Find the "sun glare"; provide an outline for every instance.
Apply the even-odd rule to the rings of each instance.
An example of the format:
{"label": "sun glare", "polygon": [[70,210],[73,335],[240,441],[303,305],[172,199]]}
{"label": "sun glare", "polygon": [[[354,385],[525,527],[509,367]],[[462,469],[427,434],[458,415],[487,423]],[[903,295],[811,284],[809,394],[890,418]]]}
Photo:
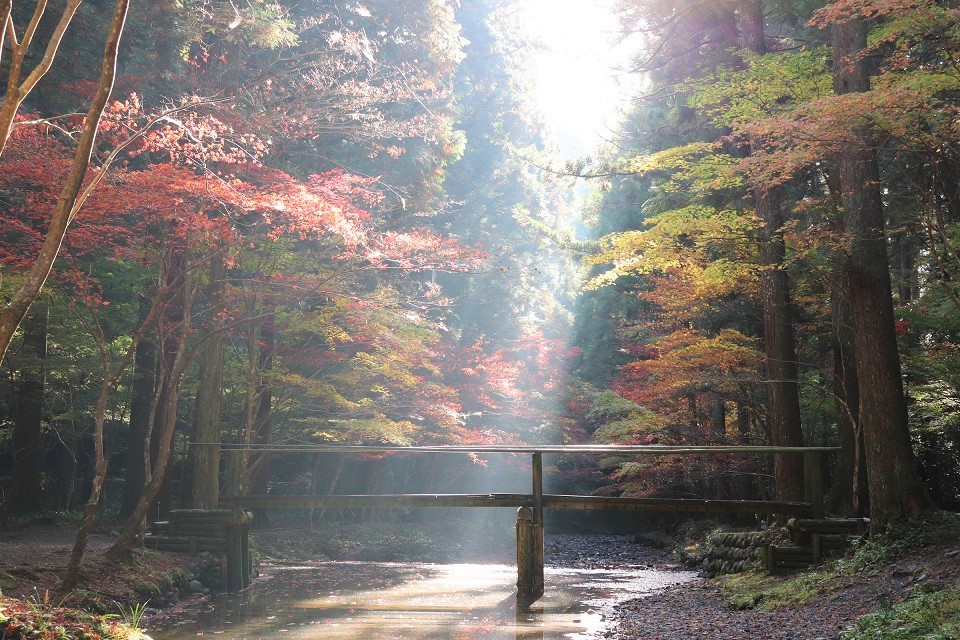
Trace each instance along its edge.
{"label": "sun glare", "polygon": [[607,0],[531,0],[526,5],[526,29],[530,38],[541,45],[535,57],[536,93],[545,122],[564,157],[575,157],[591,153],[602,140],[608,138],[631,85],[637,80],[622,72],[629,60],[628,52],[633,46],[617,42],[619,26]]}

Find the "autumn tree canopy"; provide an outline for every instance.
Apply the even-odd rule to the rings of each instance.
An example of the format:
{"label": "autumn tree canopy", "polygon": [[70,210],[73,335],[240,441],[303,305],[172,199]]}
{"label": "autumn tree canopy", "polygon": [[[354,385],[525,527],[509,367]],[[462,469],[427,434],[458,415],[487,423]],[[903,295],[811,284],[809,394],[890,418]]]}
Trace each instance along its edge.
{"label": "autumn tree canopy", "polygon": [[[7,89],[0,107],[0,335],[0,483],[5,513],[85,507],[84,533],[93,526],[106,480],[123,478],[113,508],[127,523],[110,555],[128,558],[145,517],[179,505],[201,508],[236,493],[432,491],[441,476],[466,489],[489,460],[433,464],[392,455],[321,462],[305,454],[278,461],[258,448],[272,443],[435,444],[577,443],[837,445],[827,477],[831,513],[871,515],[877,528],[930,510],[960,506],[957,458],[960,345],[960,232],[956,5],[934,0],[802,2],[745,0],[688,4],[658,0],[619,0],[614,6],[622,31],[639,38],[629,73],[640,78],[613,135],[596,154],[564,163],[536,102],[535,41],[522,28],[521,0],[391,0],[234,3],[220,0],[136,4],[95,0],[79,11],[71,0],[57,17],[11,2],[2,58]],[[565,490],[609,495],[800,500],[804,491],[801,459],[780,454],[772,458],[709,457],[693,465],[666,458],[557,460],[557,481]],[[83,532],[75,549],[74,578],[86,544]]]}

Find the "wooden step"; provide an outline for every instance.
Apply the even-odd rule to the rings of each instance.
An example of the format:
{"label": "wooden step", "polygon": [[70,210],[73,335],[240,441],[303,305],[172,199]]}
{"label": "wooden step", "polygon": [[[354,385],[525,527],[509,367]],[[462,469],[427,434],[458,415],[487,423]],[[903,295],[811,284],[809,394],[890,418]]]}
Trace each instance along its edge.
{"label": "wooden step", "polygon": [[146,535],[144,539],[144,545],[149,548],[166,551],[188,552],[193,553],[204,551],[222,551],[227,544],[224,538],[153,535]]}
{"label": "wooden step", "polygon": [[169,530],[169,521],[159,521],[151,523],[149,530],[153,533],[156,534],[163,534]]}
{"label": "wooden step", "polygon": [[864,534],[869,528],[870,519],[865,518],[854,518],[810,519],[798,518],[789,522],[788,527],[804,533],[837,534]]}

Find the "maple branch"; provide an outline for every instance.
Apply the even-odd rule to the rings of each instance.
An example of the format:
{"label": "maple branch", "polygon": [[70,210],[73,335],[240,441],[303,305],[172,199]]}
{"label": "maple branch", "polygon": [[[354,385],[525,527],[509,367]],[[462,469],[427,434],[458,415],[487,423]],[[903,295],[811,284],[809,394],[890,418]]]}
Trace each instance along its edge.
{"label": "maple branch", "polygon": [[75,202],[69,214],[71,219],[77,214],[92,192],[103,179],[116,158],[128,147],[136,141],[143,137],[157,124],[164,121],[175,123],[186,129],[184,125],[178,121],[169,117],[173,114],[185,111],[200,105],[218,104],[229,100],[230,99],[212,99],[171,108],[158,114],[147,123],[144,127],[115,147],[108,155],[101,165],[99,171],[84,189]]}
{"label": "maple branch", "polygon": [[4,35],[8,36],[11,41],[11,51],[15,50],[19,43],[18,42],[11,12],[12,6],[12,0],[4,0],[0,5],[0,16],[4,21],[4,28],[0,32],[0,52],[2,52]]}
{"label": "maple branch", "polygon": [[46,8],[47,0],[39,0],[36,7],[33,15],[25,31],[22,39],[17,48],[22,52],[21,58],[29,48],[39,23],[42,18]]}
{"label": "maple branch", "polygon": [[62,118],[74,117],[81,114],[74,113],[48,118],[43,118],[27,121],[19,121],[14,124],[14,128],[18,128],[24,126],[28,126],[43,125],[61,134],[72,142],[76,140],[77,131],[68,129],[65,127],[56,123],[55,121]]}
{"label": "maple branch", "polygon": [[[81,135],[68,176],[64,182],[56,203],[40,252],[28,272],[25,281],[9,301],[0,311],[0,363],[2,361],[13,335],[33,301],[43,288],[58,255],[69,225],[74,204],[79,193],[89,165],[101,118],[113,89],[120,41],[125,23],[129,0],[116,0],[104,48],[101,72],[96,93],[88,109]],[[2,145],[9,137],[15,110],[10,115],[3,112],[9,108],[11,97],[9,93],[0,111],[0,126],[6,125]],[[71,4],[75,10],[80,0],[71,0]],[[10,116],[8,123],[3,121],[6,114]]]}

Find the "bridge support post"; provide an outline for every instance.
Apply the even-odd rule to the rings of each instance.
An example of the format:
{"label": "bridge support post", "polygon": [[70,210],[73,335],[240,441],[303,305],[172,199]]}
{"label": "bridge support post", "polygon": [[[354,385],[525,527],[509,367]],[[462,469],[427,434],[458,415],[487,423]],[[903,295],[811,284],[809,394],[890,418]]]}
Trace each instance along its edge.
{"label": "bridge support post", "polygon": [[533,520],[535,524],[543,525],[543,478],[542,453],[534,453],[532,456],[532,480],[533,510]]}
{"label": "bridge support post", "polygon": [[823,454],[819,452],[804,452],[804,488],[805,500],[812,505],[812,518],[819,519],[824,518],[824,477]]}
{"label": "bridge support post", "polygon": [[236,521],[226,528],[226,542],[225,546],[226,566],[226,587],[228,591],[238,591],[244,589],[250,585],[252,578],[252,570],[250,558],[248,537],[252,515],[248,511],[240,512]]}
{"label": "bridge support post", "polygon": [[[804,485],[805,500],[812,505],[812,518],[821,520],[824,516],[824,479],[823,454],[819,452],[804,452]],[[813,559],[815,563],[821,561],[821,535],[818,531],[811,534],[813,551]]]}
{"label": "bridge support post", "polygon": [[543,480],[542,453],[537,452],[532,454],[532,489],[533,507],[520,507],[517,517],[517,562],[518,572],[517,593],[518,609],[525,609],[544,594],[544,575]]}
{"label": "bridge support post", "polygon": [[518,609],[525,609],[542,596],[544,592],[543,526],[534,522],[535,510],[527,506],[518,508],[516,527],[517,543],[517,597]]}

